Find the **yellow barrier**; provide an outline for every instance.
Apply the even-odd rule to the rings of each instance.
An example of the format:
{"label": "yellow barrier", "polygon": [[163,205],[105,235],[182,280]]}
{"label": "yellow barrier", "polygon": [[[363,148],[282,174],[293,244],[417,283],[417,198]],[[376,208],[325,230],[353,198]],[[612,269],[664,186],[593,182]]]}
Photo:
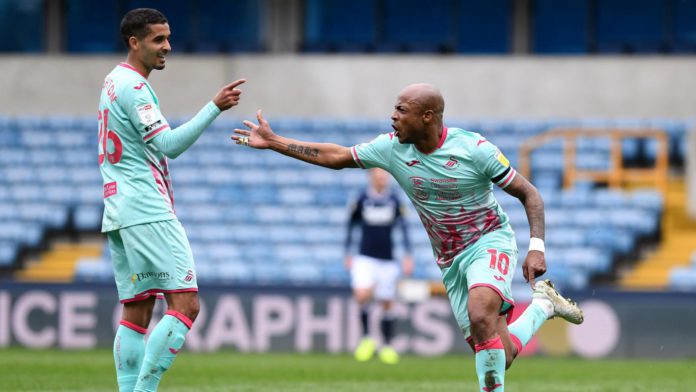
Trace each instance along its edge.
{"label": "yellow barrier", "polygon": [[[563,185],[565,189],[573,187],[577,180],[588,180],[605,183],[611,188],[617,189],[632,183],[652,184],[664,194],[667,190],[668,176],[668,139],[664,131],[659,129],[597,129],[557,128],[535,136],[525,141],[520,148],[520,161],[519,170],[525,177],[530,178],[531,171],[530,158],[531,152],[553,139],[564,138],[564,152]],[[588,137],[606,138],[610,139],[610,167],[605,170],[598,170],[580,169],[576,167],[577,147],[576,142],[577,138],[590,138]],[[654,167],[648,168],[627,168],[623,166],[622,139],[651,138],[658,142],[657,153]]]}

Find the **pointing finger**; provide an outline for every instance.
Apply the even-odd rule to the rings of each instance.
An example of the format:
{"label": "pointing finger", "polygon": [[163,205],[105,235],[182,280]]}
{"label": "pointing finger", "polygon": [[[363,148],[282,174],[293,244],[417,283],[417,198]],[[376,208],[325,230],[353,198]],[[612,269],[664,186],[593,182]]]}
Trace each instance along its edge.
{"label": "pointing finger", "polygon": [[534,271],[530,268],[529,269],[531,270],[527,272],[527,274],[528,280],[532,289],[534,289],[535,283],[535,275]]}
{"label": "pointing finger", "polygon": [[231,83],[224,87],[226,89],[233,89],[242,84],[246,82],[246,79],[239,79]]}

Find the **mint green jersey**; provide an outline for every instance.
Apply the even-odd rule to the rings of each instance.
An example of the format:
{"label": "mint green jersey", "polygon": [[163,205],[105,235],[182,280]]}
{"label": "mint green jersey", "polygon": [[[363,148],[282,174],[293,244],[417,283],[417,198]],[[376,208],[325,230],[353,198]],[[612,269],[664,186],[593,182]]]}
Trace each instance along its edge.
{"label": "mint green jersey", "polygon": [[170,129],[166,119],[161,114],[157,97],[145,77],[138,73],[134,67],[122,62],[106,76],[101,93],[99,108],[99,161],[103,182],[104,202],[105,206],[102,224],[102,233],[134,225],[172,219],[176,219],[173,203],[173,195],[166,157],[150,141],[157,135]]}
{"label": "mint green jersey", "polygon": [[449,267],[457,256],[487,233],[503,228],[512,231],[507,217],[493,195],[492,183],[504,188],[511,183],[516,173],[500,150],[479,134],[456,128],[443,128],[443,134],[437,148],[429,153],[423,153],[411,144],[401,144],[392,133],[380,135],[371,142],[357,145],[351,148],[353,159],[362,168],[380,167],[390,172],[403,189],[415,207],[430,239],[436,261],[441,268]]}

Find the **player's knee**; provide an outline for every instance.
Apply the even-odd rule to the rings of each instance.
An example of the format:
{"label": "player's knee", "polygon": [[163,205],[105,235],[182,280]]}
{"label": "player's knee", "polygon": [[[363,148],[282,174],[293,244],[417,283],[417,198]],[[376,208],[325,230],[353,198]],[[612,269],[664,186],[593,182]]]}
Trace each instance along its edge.
{"label": "player's knee", "polygon": [[182,314],[189,318],[191,322],[194,322],[200,311],[200,305],[198,295],[194,294],[186,293],[180,294],[172,294],[169,300],[169,308]]}
{"label": "player's knee", "polygon": [[472,331],[476,331],[481,333],[486,332],[491,332],[495,331],[495,328],[497,316],[496,314],[492,314],[484,308],[472,307],[469,311],[469,317],[472,327]]}
{"label": "player's knee", "polygon": [[198,297],[196,297],[190,301],[187,305],[187,308],[185,314],[189,317],[192,322],[196,319],[200,311],[200,304],[198,300]]}

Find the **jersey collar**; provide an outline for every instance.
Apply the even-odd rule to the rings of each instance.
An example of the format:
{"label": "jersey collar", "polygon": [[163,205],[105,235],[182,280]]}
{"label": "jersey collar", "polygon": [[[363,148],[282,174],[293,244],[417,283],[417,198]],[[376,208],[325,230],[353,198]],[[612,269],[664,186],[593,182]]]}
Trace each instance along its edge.
{"label": "jersey collar", "polygon": [[136,72],[144,78],[147,79],[147,77],[139,72],[136,68],[129,64],[124,62],[121,62],[118,66],[126,68]]}

